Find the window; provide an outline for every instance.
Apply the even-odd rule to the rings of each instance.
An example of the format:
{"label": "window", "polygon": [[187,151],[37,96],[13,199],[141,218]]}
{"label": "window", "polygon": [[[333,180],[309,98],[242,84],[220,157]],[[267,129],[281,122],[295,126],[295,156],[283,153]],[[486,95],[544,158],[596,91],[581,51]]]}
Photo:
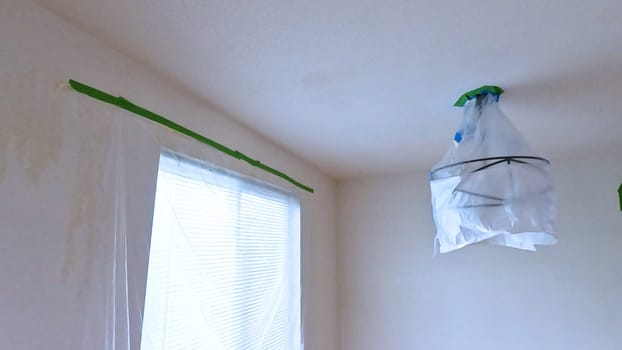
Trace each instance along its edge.
{"label": "window", "polygon": [[141,350],[197,349],[224,350],[267,349],[299,350],[301,346],[300,294],[300,245],[299,204],[296,198],[285,192],[216,167],[178,156],[169,152],[162,152],[157,184],[141,345]]}

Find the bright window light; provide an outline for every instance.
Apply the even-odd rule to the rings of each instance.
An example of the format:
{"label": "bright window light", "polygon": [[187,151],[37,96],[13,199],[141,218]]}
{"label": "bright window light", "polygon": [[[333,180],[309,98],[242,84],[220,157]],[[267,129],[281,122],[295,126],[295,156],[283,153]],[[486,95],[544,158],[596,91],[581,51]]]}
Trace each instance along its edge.
{"label": "bright window light", "polygon": [[300,241],[299,202],[294,196],[265,184],[232,173],[217,167],[191,160],[169,152],[163,152],[160,160],[155,203],[141,344],[141,350],[192,349],[241,350],[245,349],[286,350],[301,350],[300,284]]}

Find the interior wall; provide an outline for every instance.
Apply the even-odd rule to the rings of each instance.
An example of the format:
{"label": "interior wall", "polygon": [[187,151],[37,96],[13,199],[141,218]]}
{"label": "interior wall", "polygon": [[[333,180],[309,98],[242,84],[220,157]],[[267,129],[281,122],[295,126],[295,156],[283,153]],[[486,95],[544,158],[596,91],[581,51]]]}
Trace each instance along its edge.
{"label": "interior wall", "polygon": [[[109,231],[118,229],[118,219],[109,213],[119,204],[113,174],[121,170],[125,173],[123,200],[127,208],[125,221],[129,240],[143,237],[128,254],[130,287],[140,289],[146,277],[134,267],[145,261],[150,230],[159,148],[167,147],[295,191],[285,182],[183,137],[153,125],[132,115],[56,85],[71,78],[126,98],[172,119],[224,144],[238,149],[314,187],[315,195],[297,191],[301,199],[303,318],[306,349],[337,349],[337,304],[335,182],[317,169],[234,121],[205,102],[188,94],[30,0],[2,0],[0,4],[0,277],[0,349],[73,349],[80,348],[105,349],[112,348],[101,339],[112,331],[105,322],[115,315],[87,315],[88,310],[105,310],[98,304],[111,302],[96,289],[107,284],[100,265],[110,264],[110,257],[102,253],[109,248]],[[123,145],[124,169],[111,161],[117,140],[115,130],[119,127],[124,130]],[[98,321],[84,328],[85,319]],[[137,315],[129,315],[135,324]],[[133,300],[130,305],[143,305]],[[135,335],[131,345],[137,345]]]}
{"label": "interior wall", "polygon": [[536,253],[495,246],[473,246],[433,258],[433,240],[435,229],[431,214],[428,175],[423,173],[353,180],[340,183],[338,193],[338,261],[340,281],[340,350],[421,349],[523,350],[619,349],[622,342],[622,303],[619,298],[622,288],[622,213],[619,209],[617,190],[622,180],[622,147],[587,158],[553,161],[555,183],[558,200],[558,245],[539,248]]}

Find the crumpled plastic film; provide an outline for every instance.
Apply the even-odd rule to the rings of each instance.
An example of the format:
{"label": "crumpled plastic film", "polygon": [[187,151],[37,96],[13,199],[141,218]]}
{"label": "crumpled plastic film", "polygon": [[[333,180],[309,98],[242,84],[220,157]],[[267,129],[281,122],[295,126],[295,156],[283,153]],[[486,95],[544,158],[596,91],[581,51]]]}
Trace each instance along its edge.
{"label": "crumpled plastic film", "polygon": [[433,215],[437,230],[435,241],[435,254],[449,252],[476,243],[493,244],[534,251],[536,245],[551,245],[557,242],[554,232],[556,214],[550,162],[534,153],[518,131],[500,109],[497,102],[499,96],[492,93],[482,93],[465,103],[463,120],[451,146],[443,158],[430,172],[430,181]]}

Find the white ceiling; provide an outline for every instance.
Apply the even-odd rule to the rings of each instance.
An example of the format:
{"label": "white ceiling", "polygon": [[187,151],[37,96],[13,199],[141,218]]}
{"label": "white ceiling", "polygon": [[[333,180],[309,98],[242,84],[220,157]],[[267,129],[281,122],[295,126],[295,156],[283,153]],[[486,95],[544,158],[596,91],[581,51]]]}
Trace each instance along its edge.
{"label": "white ceiling", "polygon": [[538,151],[553,158],[579,153],[584,154],[621,145],[622,128],[622,0],[550,0],[496,1],[316,0],[312,1],[274,0],[180,0],[38,0],[42,4],[120,50],[213,103],[236,119],[333,175],[339,178],[427,169],[444,153],[460,120],[460,110],[450,106],[461,93],[484,84],[497,84],[506,89],[501,106]]}

